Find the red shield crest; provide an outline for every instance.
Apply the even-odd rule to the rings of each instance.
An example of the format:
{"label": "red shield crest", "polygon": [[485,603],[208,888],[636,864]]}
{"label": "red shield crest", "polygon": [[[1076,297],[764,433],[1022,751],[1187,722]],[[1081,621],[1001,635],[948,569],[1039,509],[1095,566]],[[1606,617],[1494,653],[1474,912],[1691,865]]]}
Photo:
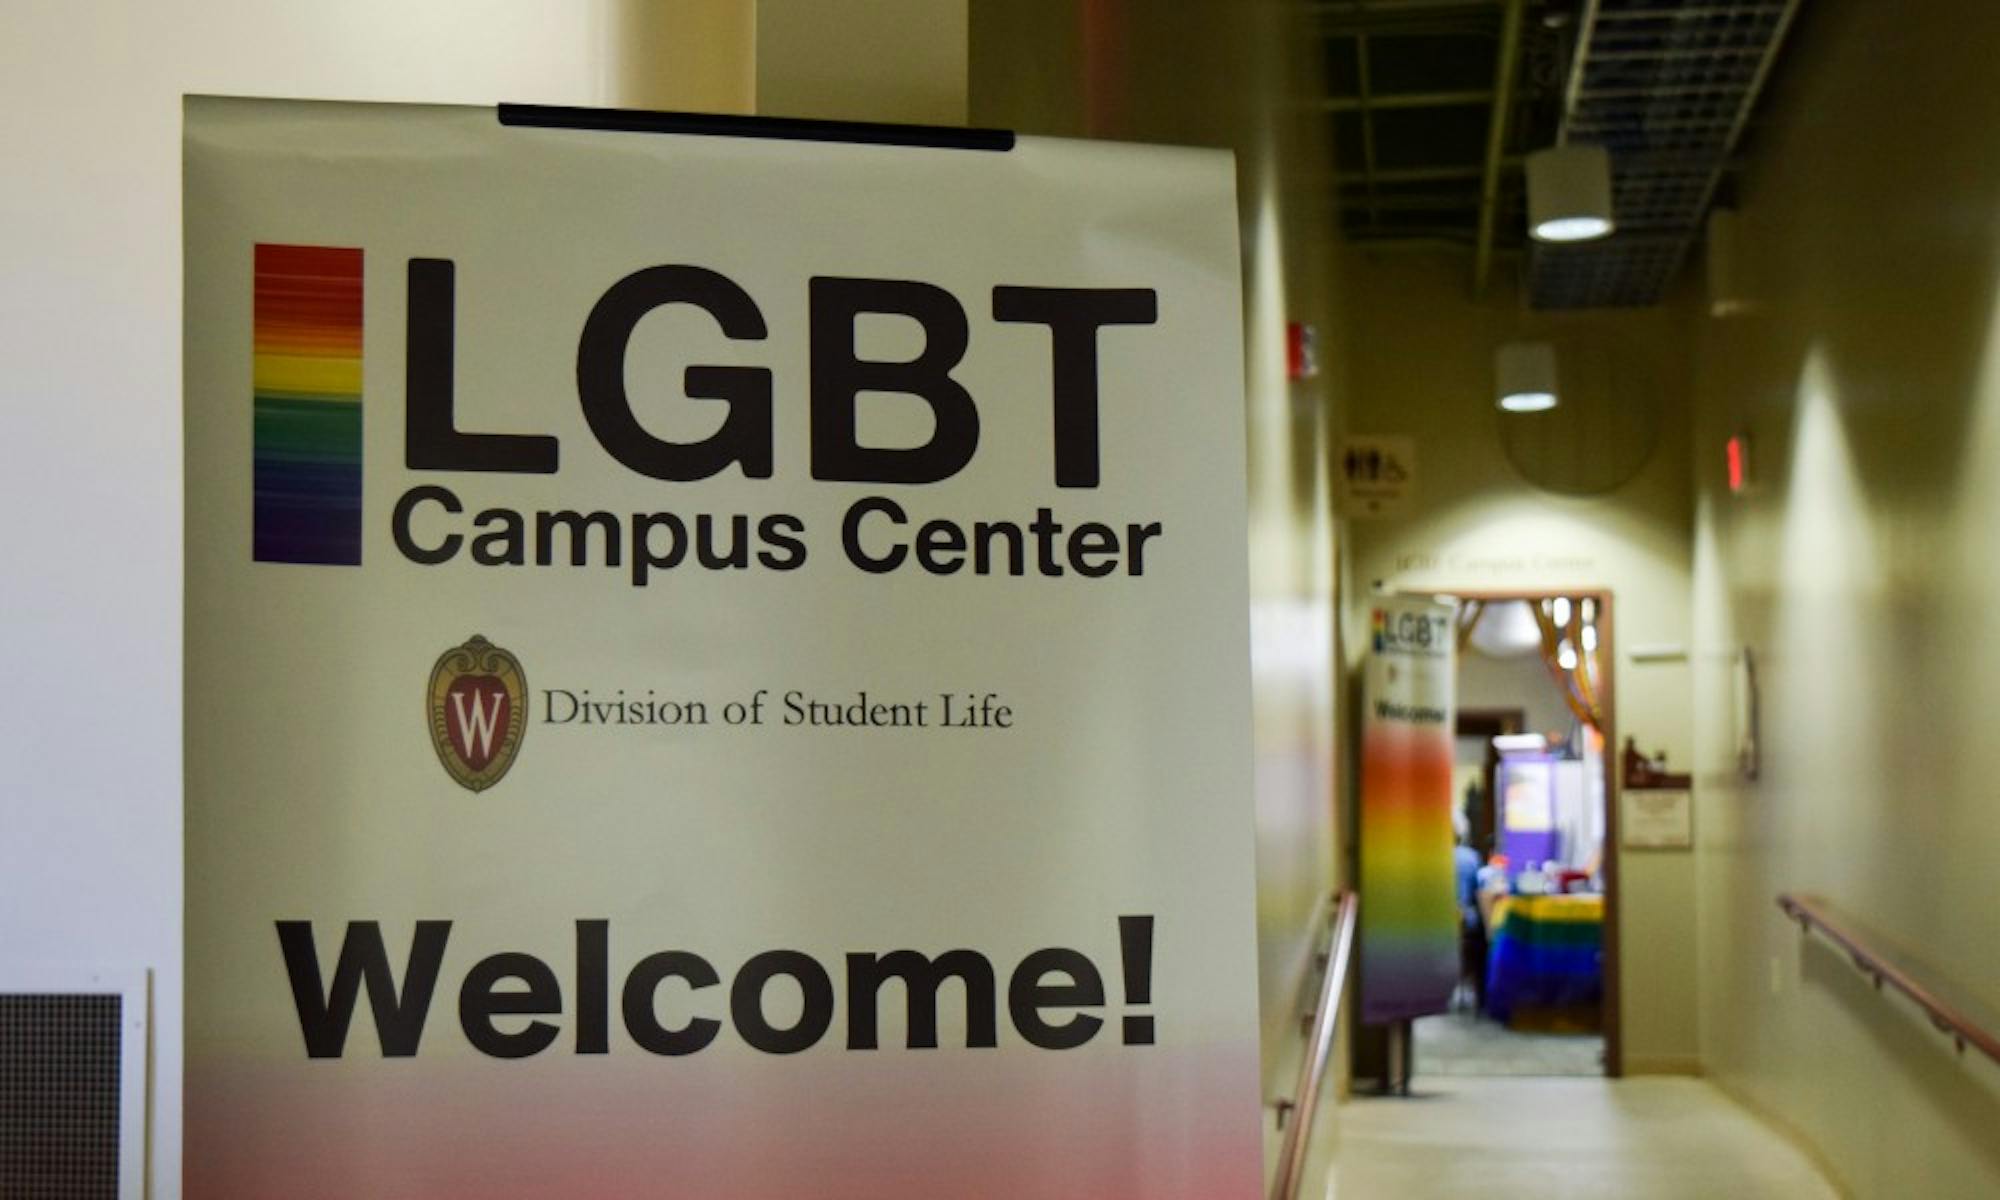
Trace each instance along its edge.
{"label": "red shield crest", "polygon": [[524,671],[515,656],[476,635],[466,643],[445,652],[434,666],[428,690],[427,718],[434,747],[447,773],[464,788],[477,792],[493,785],[508,771],[518,753],[526,729],[527,695]]}

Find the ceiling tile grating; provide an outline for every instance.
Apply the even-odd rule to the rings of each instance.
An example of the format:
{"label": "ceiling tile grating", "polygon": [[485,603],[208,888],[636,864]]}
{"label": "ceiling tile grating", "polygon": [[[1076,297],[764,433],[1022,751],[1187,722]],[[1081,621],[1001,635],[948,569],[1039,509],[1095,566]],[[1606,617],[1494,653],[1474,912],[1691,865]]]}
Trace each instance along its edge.
{"label": "ceiling tile grating", "polygon": [[1530,251],[1527,284],[1531,306],[1544,309],[1644,306],[1661,301],[1698,238],[1706,215],[1800,0],[1585,0],[1558,138],[1606,146],[1612,159],[1614,216],[1618,232],[1601,242],[1566,246],[1537,245]]}

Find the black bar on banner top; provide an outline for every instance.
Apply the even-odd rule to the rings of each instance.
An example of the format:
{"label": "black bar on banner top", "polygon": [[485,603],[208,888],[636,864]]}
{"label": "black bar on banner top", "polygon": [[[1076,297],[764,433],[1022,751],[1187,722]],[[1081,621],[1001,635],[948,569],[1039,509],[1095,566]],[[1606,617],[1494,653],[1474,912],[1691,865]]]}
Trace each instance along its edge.
{"label": "black bar on banner top", "polygon": [[837,142],[1002,152],[1013,149],[1015,136],[1011,130],[712,114],[502,103],[497,108],[500,124],[513,126]]}

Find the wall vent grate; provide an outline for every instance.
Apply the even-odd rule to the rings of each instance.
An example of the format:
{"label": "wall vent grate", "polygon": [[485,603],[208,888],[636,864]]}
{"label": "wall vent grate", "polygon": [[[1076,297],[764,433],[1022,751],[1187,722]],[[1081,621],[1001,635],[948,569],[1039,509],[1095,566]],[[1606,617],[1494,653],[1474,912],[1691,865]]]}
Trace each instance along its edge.
{"label": "wall vent grate", "polygon": [[0,993],[0,1198],[20,1200],[117,1200],[133,1165],[121,1162],[126,1089],[125,997],[117,992],[69,993]]}

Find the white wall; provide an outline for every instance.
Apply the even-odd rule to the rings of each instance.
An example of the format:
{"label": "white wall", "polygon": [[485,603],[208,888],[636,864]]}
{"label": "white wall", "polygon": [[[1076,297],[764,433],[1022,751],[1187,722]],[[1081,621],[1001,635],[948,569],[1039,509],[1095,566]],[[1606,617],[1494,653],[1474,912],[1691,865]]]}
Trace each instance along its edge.
{"label": "white wall", "polygon": [[[0,548],[0,736],[0,962],[135,965],[154,971],[153,1196],[179,1195],[181,1046],[180,573],[180,95],[195,92],[420,101],[612,104],[636,95],[700,108],[703,97],[665,86],[613,45],[629,14],[613,0],[340,0],[336,3],[253,3],[225,0],[8,0],[0,16],[0,298],[1,501],[8,513]],[[203,720],[201,697],[190,697],[185,719]]]}
{"label": "white wall", "polygon": [[[1704,1063],[1721,1082],[1803,1133],[1857,1198],[2000,1196],[2000,1067],[1970,1052],[1961,1060],[1911,1007],[1876,992],[1839,952],[1802,938],[1773,905],[1779,891],[1815,892],[1859,921],[1962,1005],[2000,1015],[1999,775],[2000,651],[1995,615],[2000,586],[2000,202],[2000,94],[1991,77],[2000,48],[2000,6],[1917,0],[1889,5],[1850,0],[1810,5],[1743,188],[1738,274],[1752,311],[1706,325],[1697,374],[1698,835]],[[1764,762],[1754,784],[1736,774],[1731,649],[1748,644],[1758,656]],[[1746,431],[1752,440],[1753,490],[1737,497],[1723,485],[1724,439]]]}

